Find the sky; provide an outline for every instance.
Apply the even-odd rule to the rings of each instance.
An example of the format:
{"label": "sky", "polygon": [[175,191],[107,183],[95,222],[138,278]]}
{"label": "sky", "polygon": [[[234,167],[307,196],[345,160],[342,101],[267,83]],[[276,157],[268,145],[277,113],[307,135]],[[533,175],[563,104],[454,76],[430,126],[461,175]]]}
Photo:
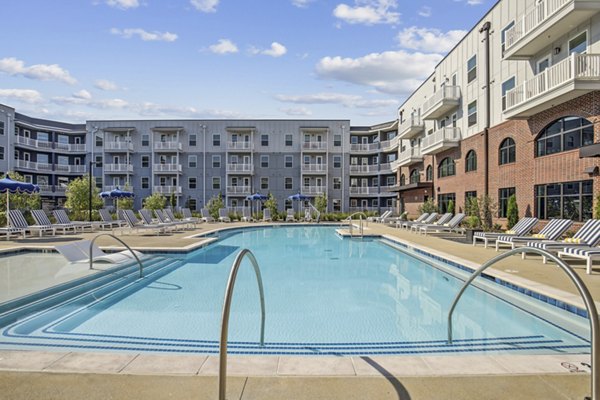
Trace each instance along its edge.
{"label": "sky", "polygon": [[78,0],[4,0],[2,6],[2,40],[0,46],[0,101],[29,116],[76,123],[94,119],[350,119],[353,125],[372,125],[396,119],[397,106],[431,73],[438,62],[491,7],[496,0]]}

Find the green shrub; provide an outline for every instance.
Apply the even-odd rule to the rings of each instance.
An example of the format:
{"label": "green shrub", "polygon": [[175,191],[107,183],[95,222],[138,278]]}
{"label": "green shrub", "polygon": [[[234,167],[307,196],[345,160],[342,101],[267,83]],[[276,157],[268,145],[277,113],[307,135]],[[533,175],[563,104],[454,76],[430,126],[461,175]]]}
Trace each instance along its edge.
{"label": "green shrub", "polygon": [[145,198],[143,202],[144,209],[145,208],[151,210],[161,210],[165,208],[166,203],[166,199],[162,194],[158,193],[153,193],[152,195]]}
{"label": "green shrub", "polygon": [[518,207],[516,199],[516,197],[514,194],[509,197],[508,201],[507,210],[507,228],[510,229],[517,223],[519,219],[518,212]]}
{"label": "green shrub", "polygon": [[453,200],[448,201],[447,212],[450,213],[454,214],[455,210],[455,205]]}
{"label": "green shrub", "polygon": [[599,193],[596,197],[596,203],[594,209],[594,218],[596,219],[600,219],[600,195]]}
{"label": "green shrub", "polygon": [[218,220],[219,216],[219,210],[224,207],[224,203],[221,195],[219,192],[219,194],[211,198],[208,203],[207,206],[209,213],[215,220]]}
{"label": "green shrub", "polygon": [[418,209],[419,213],[423,214],[424,213],[430,213],[437,212],[438,209],[433,200],[434,199],[428,199],[427,201],[420,205]]}

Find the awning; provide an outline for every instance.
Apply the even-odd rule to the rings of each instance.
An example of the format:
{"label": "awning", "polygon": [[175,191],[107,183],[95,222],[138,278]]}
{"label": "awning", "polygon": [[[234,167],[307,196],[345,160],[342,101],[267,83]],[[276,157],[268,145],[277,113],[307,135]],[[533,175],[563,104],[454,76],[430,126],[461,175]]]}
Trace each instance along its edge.
{"label": "awning", "polygon": [[581,158],[596,157],[600,157],[600,143],[596,143],[591,145],[585,146],[580,148],[579,157]]}
{"label": "awning", "polygon": [[395,186],[388,189],[388,191],[395,192],[401,192],[413,190],[418,189],[428,189],[433,190],[433,183],[431,182],[419,182],[417,183],[412,183],[407,185],[401,186]]}

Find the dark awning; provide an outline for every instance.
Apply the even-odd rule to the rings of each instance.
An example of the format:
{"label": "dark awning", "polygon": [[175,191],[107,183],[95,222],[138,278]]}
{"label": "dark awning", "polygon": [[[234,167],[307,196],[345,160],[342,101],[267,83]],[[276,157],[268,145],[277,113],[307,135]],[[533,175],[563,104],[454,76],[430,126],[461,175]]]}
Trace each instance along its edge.
{"label": "dark awning", "polygon": [[580,148],[579,157],[581,158],[596,157],[600,157],[600,143],[596,143],[591,145],[585,146]]}
{"label": "dark awning", "polygon": [[388,191],[395,192],[401,192],[413,190],[418,189],[433,189],[433,185],[432,182],[420,182],[416,183],[412,183],[407,185],[401,186],[395,186],[388,189]]}

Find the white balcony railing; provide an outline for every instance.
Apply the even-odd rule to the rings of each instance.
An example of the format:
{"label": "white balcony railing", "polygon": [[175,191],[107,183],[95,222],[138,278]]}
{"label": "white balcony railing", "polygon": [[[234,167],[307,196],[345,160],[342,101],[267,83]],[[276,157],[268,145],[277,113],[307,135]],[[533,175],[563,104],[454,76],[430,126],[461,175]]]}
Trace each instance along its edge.
{"label": "white balcony railing", "polygon": [[129,164],[104,164],[103,168],[104,172],[109,173],[132,173],[133,171],[133,166]]}
{"label": "white balcony railing", "polygon": [[349,170],[350,173],[377,173],[379,170],[379,165],[350,165]]}
{"label": "white balcony railing", "polygon": [[354,187],[350,187],[349,190],[350,195],[374,195],[379,193],[379,188],[377,187],[364,187],[356,186]]}
{"label": "white balcony railing", "polygon": [[326,192],[326,187],[324,186],[303,186],[301,190],[302,194],[309,195],[318,195],[322,194]]}
{"label": "white balcony railing", "polygon": [[175,193],[176,194],[181,194],[182,192],[182,187],[180,186],[154,186],[153,188],[153,192],[168,195]]}
{"label": "white balcony railing", "polygon": [[71,152],[84,152],[86,151],[85,144],[79,144],[59,143],[55,143],[55,148],[59,150],[63,150]]}
{"label": "white balcony railing", "polygon": [[170,150],[181,151],[182,149],[182,144],[179,142],[170,141],[172,142],[155,142],[154,145],[154,149],[157,150],[161,151]]}
{"label": "white balcony railing", "polygon": [[32,170],[36,170],[51,171],[53,170],[52,165],[53,164],[47,163],[40,163],[22,160],[17,160],[16,164],[17,168],[27,169]]}
{"label": "white balcony railing", "polygon": [[436,154],[449,148],[458,146],[461,138],[460,129],[456,127],[444,127],[423,138],[421,142],[421,154]]}
{"label": "white balcony railing", "polygon": [[310,141],[308,142],[303,142],[302,145],[302,149],[305,150],[323,150],[323,151],[327,150],[327,142]]}
{"label": "white balcony railing", "polygon": [[59,172],[74,173],[82,173],[82,174],[86,172],[86,166],[84,165],[74,165],[56,164],[55,167],[55,171]]}
{"label": "white balcony railing", "polygon": [[104,147],[105,151],[133,151],[133,145],[131,142],[119,141],[107,141],[104,143]]}
{"label": "white balcony railing", "polygon": [[34,139],[29,138],[22,136],[17,135],[16,138],[16,143],[22,145],[24,145],[36,148],[40,146],[38,146],[38,141]]}
{"label": "white balcony railing", "polygon": [[308,164],[302,164],[301,169],[302,173],[308,173],[312,172],[325,173],[327,172],[327,164],[321,164],[312,163]]}
{"label": "white balcony railing", "polygon": [[53,191],[53,185],[38,185],[38,186],[40,190],[40,194],[44,195],[45,194],[51,194]]}
{"label": "white balcony railing", "polygon": [[412,163],[419,162],[423,160],[423,156],[422,156],[420,147],[412,147],[400,152],[398,159],[399,166],[404,166],[409,165]]}
{"label": "white balcony railing", "polygon": [[423,105],[423,110],[422,119],[436,119],[446,114],[454,108],[458,107],[461,95],[461,91],[459,86],[452,86],[444,85],[437,90]]}
{"label": "white balcony railing", "polygon": [[353,152],[369,152],[378,151],[380,147],[380,143],[360,143],[358,144],[351,144],[350,147],[350,151]]}
{"label": "white balcony railing", "polygon": [[249,142],[243,141],[238,141],[234,142],[228,142],[227,145],[227,149],[230,150],[246,150],[248,151],[253,150],[253,143],[248,141]]}
{"label": "white balcony railing", "polygon": [[392,163],[382,163],[380,164],[379,165],[379,172],[383,174],[387,173],[391,173],[393,171],[392,168]]}
{"label": "white balcony railing", "polygon": [[511,109],[527,103],[550,92],[555,89],[563,85],[579,80],[583,81],[594,80],[600,80],[600,55],[590,54],[574,54],[545,70],[531,79],[522,83],[506,93],[505,98],[506,109],[505,112],[509,113]]}
{"label": "white balcony railing", "polygon": [[411,115],[399,125],[398,130],[398,139],[411,139],[423,132],[425,127],[423,120],[419,116],[415,115]]}
{"label": "white balcony railing", "polygon": [[391,162],[391,167],[392,171],[397,171],[400,166],[401,166],[400,159],[397,159]]}
{"label": "white balcony railing", "polygon": [[251,187],[249,186],[228,186],[227,185],[226,190],[227,195],[247,195],[251,194]]}
{"label": "white balcony railing", "polygon": [[393,151],[397,149],[400,143],[401,138],[398,135],[391,139],[380,143],[382,151],[387,152]]}
{"label": "white balcony railing", "polygon": [[153,164],[153,169],[155,173],[166,172],[170,172],[174,173],[178,172],[182,172],[182,166],[179,164]]}
{"label": "white balcony railing", "polygon": [[227,164],[226,171],[228,173],[248,173],[252,174],[254,172],[254,168],[253,164]]}
{"label": "white balcony railing", "polygon": [[59,195],[63,195],[65,194],[67,189],[66,185],[62,184],[64,185],[56,185],[54,186],[54,190],[55,194]]}

